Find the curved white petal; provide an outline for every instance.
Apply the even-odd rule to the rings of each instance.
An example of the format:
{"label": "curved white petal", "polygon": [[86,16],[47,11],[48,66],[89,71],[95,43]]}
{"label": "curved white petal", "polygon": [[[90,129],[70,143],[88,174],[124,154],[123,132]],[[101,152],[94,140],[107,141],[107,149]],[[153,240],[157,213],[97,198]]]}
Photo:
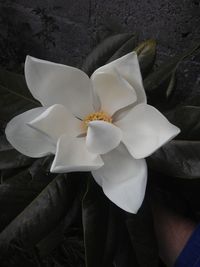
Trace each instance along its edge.
{"label": "curved white petal", "polygon": [[105,65],[96,70],[93,74],[92,77],[98,74],[98,73],[105,72],[116,71],[133,87],[135,91],[137,96],[137,100],[136,104],[141,103],[145,103],[147,102],[142,80],[140,69],[136,52],[131,52],[124,56]]}
{"label": "curved white petal", "polygon": [[48,108],[41,114],[29,123],[27,124],[29,125],[35,129],[38,130],[52,138],[55,142],[56,143],[61,135],[66,134],[72,136],[76,136],[80,134],[81,132],[81,121],[74,117],[64,106],[56,104]]}
{"label": "curved white petal", "polygon": [[86,139],[86,144],[87,148],[91,153],[100,154],[104,154],[110,151],[119,145],[120,142],[122,137],[122,134],[120,129],[114,125],[110,123],[103,121],[91,121],[88,126],[87,134]]}
{"label": "curved white petal", "polygon": [[83,118],[88,114],[93,111],[92,102],[92,87],[91,82],[89,78],[85,73],[78,69],[73,67],[67,66],[60,64],[53,63],[48,61],[42,60],[27,56],[25,64],[25,75],[27,84],[33,96],[42,103],[43,106],[50,106],[54,104],[60,104],[66,106],[75,116]]}
{"label": "curved white petal", "polygon": [[51,167],[51,172],[60,173],[66,172],[81,171],[88,171],[95,170],[103,166],[103,162],[100,156],[97,155],[89,152],[86,148],[85,142],[85,138],[70,137],[66,135],[64,135],[60,137],[60,138],[57,145],[57,148],[55,157]]}
{"label": "curved white petal", "polygon": [[140,104],[135,107],[121,120],[115,123],[121,129],[123,133],[123,137],[122,139],[127,148],[132,155],[134,157],[138,159],[147,157],[153,153],[153,152],[180,133],[180,129],[169,122],[158,110],[153,107],[149,105],[144,104]]}
{"label": "curved white petal", "polygon": [[122,77],[120,75],[113,71],[107,72],[100,72],[98,71],[93,74],[91,78],[93,83],[93,87],[95,92],[98,96],[101,104],[101,110],[106,111],[109,115],[113,115],[115,112],[135,102],[136,102],[137,98],[136,93],[132,86]]}
{"label": "curved white petal", "polygon": [[36,108],[23,113],[15,117],[8,123],[6,128],[5,130],[6,136],[8,140],[12,145],[13,147],[23,154],[24,154],[31,157],[41,157],[47,155],[51,153],[55,153],[56,146],[54,145],[53,141],[43,134],[27,125],[27,123],[28,123],[37,117],[45,111],[45,110],[44,106],[40,108]]}
{"label": "curved white petal", "polygon": [[140,207],[144,198],[146,186],[147,178],[147,170],[146,161],[143,159],[137,160],[132,157],[122,143],[120,146],[107,154],[103,155],[102,158],[104,162],[104,166],[95,171],[92,171],[93,176],[97,183],[102,186],[104,192],[107,197],[118,206],[127,212],[136,213]]}

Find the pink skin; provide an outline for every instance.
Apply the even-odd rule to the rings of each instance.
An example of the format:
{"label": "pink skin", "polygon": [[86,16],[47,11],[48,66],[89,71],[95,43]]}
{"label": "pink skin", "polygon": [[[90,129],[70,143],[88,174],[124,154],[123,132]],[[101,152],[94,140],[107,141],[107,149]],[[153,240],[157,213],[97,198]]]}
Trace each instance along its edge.
{"label": "pink skin", "polygon": [[163,261],[167,267],[172,267],[187,242],[193,231],[196,226],[194,222],[187,218],[186,218],[163,206],[157,202],[153,201],[152,206],[154,221],[155,228],[158,244],[160,256]]}

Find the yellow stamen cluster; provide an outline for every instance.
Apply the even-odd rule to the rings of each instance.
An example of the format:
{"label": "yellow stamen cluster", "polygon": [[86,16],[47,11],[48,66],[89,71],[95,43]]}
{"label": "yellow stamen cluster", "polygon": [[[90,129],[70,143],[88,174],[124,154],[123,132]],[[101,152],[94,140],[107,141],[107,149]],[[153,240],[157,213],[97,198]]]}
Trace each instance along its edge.
{"label": "yellow stamen cluster", "polygon": [[88,127],[88,123],[92,121],[99,120],[107,122],[112,123],[112,117],[110,116],[106,113],[102,111],[97,112],[91,113],[84,118],[83,123],[84,128],[87,129]]}

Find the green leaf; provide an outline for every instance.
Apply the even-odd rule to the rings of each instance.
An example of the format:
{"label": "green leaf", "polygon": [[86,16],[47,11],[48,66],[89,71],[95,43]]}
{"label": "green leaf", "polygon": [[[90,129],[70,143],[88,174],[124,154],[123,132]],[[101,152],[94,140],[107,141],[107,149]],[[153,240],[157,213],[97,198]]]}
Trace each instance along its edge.
{"label": "green leaf", "polygon": [[[1,213],[0,218],[1,218],[0,223],[0,232],[20,213],[21,213],[24,208],[37,196],[38,192],[30,187],[29,188],[22,185],[14,185],[8,184],[4,183],[6,184],[0,184],[0,211]],[[26,177],[27,179],[27,174]]]}
{"label": "green leaf", "polygon": [[86,267],[101,267],[103,266],[108,267],[112,266],[113,256],[116,244],[116,228],[115,217],[113,211],[112,203],[107,199],[101,189],[94,181],[93,177],[90,177],[88,181],[88,187],[82,202],[83,225],[86,255]]}
{"label": "green leaf", "polygon": [[136,44],[136,36],[132,35],[132,37],[125,42],[114,54],[106,63],[112,62],[113,61],[121,57],[134,50],[134,48]]}
{"label": "green leaf", "polygon": [[191,141],[177,140],[173,140],[158,150],[151,156],[147,159],[148,165],[152,170],[162,173],[168,176],[175,177],[190,179],[196,178],[200,178],[200,162],[199,157],[200,145],[200,141]]}
{"label": "green leaf", "polygon": [[200,141],[200,107],[194,106],[180,106],[175,109],[170,111],[166,113],[165,114],[169,121],[181,129],[181,133],[177,136],[177,139],[182,140]]}
{"label": "green leaf", "polygon": [[168,84],[166,91],[166,97],[168,100],[171,96],[176,85],[176,68],[172,73],[170,78]]}
{"label": "green leaf", "polygon": [[175,177],[192,179],[193,178],[200,178],[200,120],[199,122],[200,114],[200,107],[190,106],[181,106],[169,112],[165,113],[165,115],[170,121],[181,129],[181,133],[176,137],[176,140],[173,140],[167,144],[151,155],[148,159],[148,166],[152,169],[159,172],[163,173],[165,175]]}
{"label": "green leaf", "polygon": [[87,267],[96,267],[127,266],[146,267],[146,266],[157,267],[158,257],[157,245],[154,233],[152,217],[149,202],[146,198],[138,214],[130,214],[115,206],[104,194],[101,187],[97,185],[91,176],[88,181],[88,187],[82,203],[83,224]]}
{"label": "green leaf", "polygon": [[[197,106],[200,107],[200,94],[196,94],[194,95],[188,99],[187,100],[186,104],[189,105],[193,106]],[[198,87],[197,90],[199,90]]]}
{"label": "green leaf", "polygon": [[[123,33],[125,34],[118,34],[107,38],[100,43],[89,55],[86,59],[82,66],[82,70],[88,74],[90,76],[95,70],[103,65],[104,65],[112,59],[112,60],[125,54],[133,50],[135,41],[135,37],[133,34],[127,33]],[[133,47],[130,46],[133,44]]]}
{"label": "green leaf", "polygon": [[146,77],[147,74],[151,69],[152,68],[155,61],[156,51],[156,41],[152,39],[148,40],[147,40],[141,43],[134,49],[137,53],[141,71],[144,79],[145,76]]}
{"label": "green leaf", "polygon": [[148,267],[146,266],[154,267],[158,267],[159,258],[158,253],[158,249],[156,237],[154,229],[153,220],[149,196],[148,192],[146,192],[146,195],[142,205],[137,214],[129,214],[127,213],[125,222],[127,227],[130,239],[138,262],[140,267]]}
{"label": "green leaf", "polygon": [[0,223],[0,229],[4,228],[12,220],[37,196],[52,180],[55,176],[55,174],[51,174],[47,171],[48,167],[47,168],[48,162],[48,158],[42,158],[34,161],[31,167],[10,169],[1,171],[1,177],[0,194],[1,198],[0,205],[1,218]]}
{"label": "green leaf", "polygon": [[40,106],[39,102],[33,98],[28,89],[23,75],[17,74],[7,71],[3,69],[0,69],[0,104],[1,108],[0,117],[0,121],[3,125],[13,117],[27,110]]}
{"label": "green leaf", "polygon": [[11,146],[6,139],[6,137],[4,136],[0,136],[0,170],[2,170],[14,168],[19,168],[30,165],[34,160],[34,159],[25,156],[20,153]]}
{"label": "green leaf", "polygon": [[[160,94],[166,96],[164,97],[169,96],[169,91],[168,87],[164,90],[162,86],[160,86],[167,82],[165,81],[170,81],[173,74],[176,70],[180,62],[197,51],[200,47],[200,43],[198,42],[185,52],[172,58],[162,65],[154,72],[147,77],[144,81],[144,86],[147,93],[154,93],[154,94],[161,90]],[[166,92],[168,89],[168,93]],[[171,91],[170,93],[172,93],[172,89]]]}
{"label": "green leaf", "polygon": [[19,244],[20,247],[28,252],[29,251],[55,228],[59,224],[66,214],[72,207],[72,204],[77,195],[76,193],[79,187],[77,179],[70,179],[65,175],[58,175],[33,201],[30,205],[25,208],[0,234],[0,245],[1,251],[0,258],[6,258],[10,250],[14,244]]}
{"label": "green leaf", "polygon": [[125,267],[123,266],[129,267],[133,267],[131,266],[137,267],[141,267],[138,262],[135,253],[135,248],[132,243],[131,240],[131,236],[128,231],[127,228],[126,221],[126,217],[127,213],[122,211],[121,210],[121,214],[118,210],[118,215],[116,225],[117,223],[117,236],[116,249],[114,257],[114,266],[121,267]]}

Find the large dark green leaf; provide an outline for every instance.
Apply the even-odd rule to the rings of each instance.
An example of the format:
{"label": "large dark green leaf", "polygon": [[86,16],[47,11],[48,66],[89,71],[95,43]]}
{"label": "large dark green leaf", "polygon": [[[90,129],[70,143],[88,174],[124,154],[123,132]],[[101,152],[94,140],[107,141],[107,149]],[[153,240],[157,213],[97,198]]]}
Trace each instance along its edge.
{"label": "large dark green leaf", "polygon": [[67,212],[71,209],[72,203],[76,196],[76,190],[80,187],[73,187],[78,184],[76,179],[70,179],[64,175],[59,175],[56,179],[51,182],[26,209],[13,220],[4,230],[0,235],[1,260],[5,259],[15,245],[28,252],[39,242],[55,228],[61,221],[64,217]]}
{"label": "large dark green leaf", "polygon": [[181,106],[165,114],[170,121],[181,129],[181,133],[176,137],[176,139],[165,145],[148,158],[149,167],[166,175],[175,177],[186,178],[200,178],[200,159],[199,161],[200,153],[200,124],[199,120],[200,116],[200,107],[194,106]]}
{"label": "large dark green leaf", "polygon": [[137,53],[140,66],[140,67],[143,77],[144,78],[149,71],[150,71],[153,66],[155,60],[156,52],[156,41],[152,39],[145,41],[141,43],[134,49]]}
{"label": "large dark green leaf", "polygon": [[33,191],[31,187],[28,188],[24,186],[20,186],[7,184],[1,184],[0,187],[0,233],[21,211],[37,196],[38,192],[34,190]]}
{"label": "large dark green leaf", "polygon": [[87,267],[93,266],[106,267],[117,266],[122,267],[125,265],[129,267],[133,266],[138,267],[158,267],[158,254],[156,240],[154,235],[153,222],[149,202],[145,199],[144,204],[137,215],[127,213],[117,207],[106,198],[101,189],[91,178],[89,181],[88,188],[83,200],[83,222],[85,242],[86,258]]}
{"label": "large dark green leaf", "polygon": [[[200,106],[200,94],[196,94],[194,95],[188,99],[187,98],[186,104],[194,106]],[[196,90],[200,91],[199,89]]]}
{"label": "large dark green leaf", "polygon": [[140,265],[138,263],[136,256],[135,249],[132,245],[131,239],[127,228],[126,221],[126,213],[122,211],[118,214],[117,227],[117,238],[116,251],[114,257],[114,261],[115,265],[114,266],[120,267],[124,267],[124,266],[128,267],[132,267],[132,266],[136,267],[140,267]]}
{"label": "large dark green leaf", "polygon": [[181,179],[177,177],[173,177],[166,176],[164,172],[162,173],[151,171],[149,171],[149,180],[151,184],[151,190],[152,188],[151,196],[154,200],[155,203],[158,203],[163,206],[175,211],[177,214],[181,214],[183,216],[192,216],[198,220],[200,219],[200,208],[199,204],[200,200],[200,196],[199,192],[200,188],[200,179]]}
{"label": "large dark green leaf", "polygon": [[82,66],[83,71],[87,73],[90,76],[96,69],[105,64],[111,60],[115,59],[131,51],[135,46],[135,37],[133,34],[125,33],[123,34],[118,34],[107,38],[98,45],[89,55],[86,59]]}
{"label": "large dark green leaf", "polygon": [[59,176],[53,182],[49,184],[39,196],[9,225],[5,229],[0,235],[0,247],[4,248],[8,243],[16,241],[22,243],[25,247],[26,245],[29,247],[37,242],[55,226],[64,213],[65,208],[64,203],[67,205],[66,201],[69,196],[65,194],[67,189],[66,185],[67,181],[65,176]]}
{"label": "large dark green leaf", "polygon": [[134,214],[127,214],[126,219],[126,223],[131,242],[138,262],[140,267],[158,267],[159,260],[157,243],[155,234],[154,229],[153,220],[149,198],[148,193],[146,193],[146,196],[141,207],[136,215]]}
{"label": "large dark green leaf", "polygon": [[148,166],[154,170],[165,174],[169,176],[183,178],[200,178],[200,162],[199,158],[200,152],[200,141],[191,141],[177,140],[173,140],[154,153],[148,159]]}
{"label": "large dark green leaf", "polygon": [[[83,177],[83,174],[68,174],[66,184],[62,183],[60,186],[64,188],[55,191],[55,194],[46,189],[38,196],[42,189],[46,187],[55,175],[48,173],[52,158],[49,157],[36,160],[30,167],[5,180],[0,187],[0,211],[1,216],[0,225],[0,230],[3,230],[11,221],[11,224],[16,223],[15,217],[19,214],[21,224],[20,235],[17,231],[18,226],[16,224],[16,230],[14,238],[8,241],[7,247],[1,251],[0,255],[2,267],[11,266],[31,266],[32,262],[34,267],[41,265],[41,261],[46,266],[51,266],[55,262],[60,262],[60,266],[72,264],[72,266],[83,267],[84,259],[84,253],[82,232],[80,222],[77,226],[77,217],[81,218],[81,202],[83,189],[81,177]],[[37,220],[41,225],[45,225],[41,230],[38,244],[34,239],[28,241],[29,245],[25,246],[24,244],[32,230],[37,232]],[[42,235],[51,223],[60,211],[60,205],[63,205],[63,217],[49,233]],[[47,216],[49,207],[49,214],[52,214],[53,220],[50,216],[47,224],[47,218],[42,217],[43,211]],[[65,192],[67,201],[70,201],[69,205],[62,202]],[[40,258],[40,262],[34,262],[39,252]],[[79,227],[77,231],[73,233],[71,232],[74,227]],[[59,208],[56,209],[56,215],[53,207],[57,204]],[[29,207],[25,207],[35,198],[36,198]],[[28,216],[32,211],[35,215]],[[54,183],[54,187],[57,187],[57,183]],[[1,236],[0,234],[0,246],[1,244]],[[9,226],[5,229],[10,229]],[[38,220],[37,215],[41,221]],[[35,249],[37,249],[37,255]]]}
{"label": "large dark green leaf", "polygon": [[114,208],[110,202],[103,193],[101,188],[95,183],[92,177],[90,177],[88,183],[88,187],[84,197],[82,205],[83,221],[84,235],[85,243],[86,259],[87,267],[103,267],[111,267],[113,260],[113,254],[115,250],[116,242],[116,225],[114,213]]}
{"label": "large dark green leaf", "polygon": [[[22,185],[33,188],[32,189],[32,190],[36,190],[40,192],[55,176],[55,174],[49,172],[52,161],[52,157],[44,157],[44,158],[40,158],[35,160],[31,165],[24,168],[19,168],[19,172],[18,173],[16,169],[11,170],[11,172],[8,172],[12,175],[7,175],[3,181],[4,183],[9,184]],[[16,173],[15,176],[11,174]]]}
{"label": "large dark green leaf", "polygon": [[17,74],[1,69],[0,70],[0,105],[1,109],[0,116],[0,121],[1,123],[5,123],[9,120],[16,115],[28,110],[41,105],[33,98],[28,89],[23,75]]}
{"label": "large dark green leaf", "polygon": [[165,113],[165,115],[169,120],[172,123],[181,129],[181,133],[177,136],[177,139],[182,140],[191,140],[200,141],[200,107],[196,106],[180,106],[175,109]]}
{"label": "large dark green leaf", "polygon": [[48,158],[46,158],[36,160],[30,167],[22,168],[12,169],[1,171],[1,178],[0,193],[1,199],[0,212],[2,217],[0,221],[0,229],[2,229],[18,214],[43,190],[55,176],[55,174],[50,174],[47,170]]}
{"label": "large dark green leaf", "polygon": [[[74,227],[70,227],[66,229],[64,225],[64,219],[61,224],[44,240],[42,240],[37,248],[39,251],[40,259],[42,259],[42,266],[47,267],[55,266],[59,266],[63,267],[65,266],[74,267],[72,266],[81,267],[85,267],[85,259],[84,244],[82,236],[82,232],[80,228]],[[46,251],[49,255],[40,254]],[[52,250],[51,254],[48,250]],[[56,248],[57,243],[60,243]],[[70,214],[66,216],[69,218]]]}
{"label": "large dark green leaf", "polygon": [[0,136],[0,170],[3,170],[13,168],[17,168],[27,166],[31,164],[34,160],[31,158],[25,156],[20,153],[13,148],[7,141],[5,136]]}
{"label": "large dark green leaf", "polygon": [[136,36],[132,35],[132,37],[125,42],[113,55],[106,63],[108,63],[113,61],[123,56],[132,51],[133,51],[134,48],[136,44]]}
{"label": "large dark green leaf", "polygon": [[167,81],[166,93],[165,94],[167,99],[170,99],[171,95],[172,97],[173,91],[175,88],[177,79],[176,78],[176,69],[175,69],[170,76],[170,79],[168,80]]}
{"label": "large dark green leaf", "polygon": [[200,43],[198,42],[185,52],[172,58],[165,63],[161,66],[154,72],[147,77],[144,81],[144,87],[148,94],[153,94],[152,98],[155,94],[159,94],[164,97],[169,97],[173,90],[171,89],[169,90],[168,86],[163,86],[163,84],[169,84],[174,73],[177,68],[179,63],[187,57],[194,53],[195,52],[200,49]]}

